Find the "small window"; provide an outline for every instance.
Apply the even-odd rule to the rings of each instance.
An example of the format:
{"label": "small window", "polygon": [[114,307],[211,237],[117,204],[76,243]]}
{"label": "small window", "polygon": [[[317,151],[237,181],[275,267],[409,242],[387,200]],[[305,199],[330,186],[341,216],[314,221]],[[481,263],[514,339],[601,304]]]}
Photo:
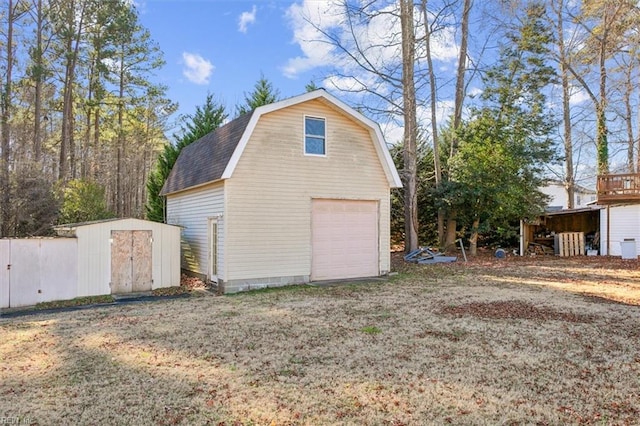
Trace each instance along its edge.
{"label": "small window", "polygon": [[325,123],[325,119],[321,118],[305,117],[305,154],[316,155],[326,155]]}

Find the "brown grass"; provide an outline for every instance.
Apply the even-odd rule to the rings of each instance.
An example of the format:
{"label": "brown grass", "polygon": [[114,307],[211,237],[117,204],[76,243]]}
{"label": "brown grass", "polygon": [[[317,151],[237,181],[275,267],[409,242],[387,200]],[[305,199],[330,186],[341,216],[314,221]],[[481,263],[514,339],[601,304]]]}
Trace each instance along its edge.
{"label": "brown grass", "polygon": [[0,418],[20,417],[34,424],[225,424],[285,425],[290,424],[416,425],[429,424],[638,424],[640,416],[640,275],[638,262],[539,258],[500,261],[484,260],[464,264],[421,266],[397,264],[401,274],[388,282],[363,283],[323,288],[305,287],[223,297],[211,296],[0,320]]}

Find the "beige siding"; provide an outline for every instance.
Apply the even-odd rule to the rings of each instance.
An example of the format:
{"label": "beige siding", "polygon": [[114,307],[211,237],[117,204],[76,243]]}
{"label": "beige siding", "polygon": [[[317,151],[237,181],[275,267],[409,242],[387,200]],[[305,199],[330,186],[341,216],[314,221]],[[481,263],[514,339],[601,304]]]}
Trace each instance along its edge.
{"label": "beige siding", "polygon": [[[227,234],[226,280],[242,280],[273,277],[309,276],[311,268],[311,204],[313,198],[371,200],[380,202],[379,273],[386,273],[389,269],[389,185],[379,161],[369,131],[317,99],[264,115],[258,123],[232,176],[224,185],[228,195],[226,216],[228,225]],[[305,115],[326,118],[326,157],[304,156],[303,129]]]}
{"label": "beige siding", "polygon": [[77,227],[75,233],[78,239],[78,281],[77,296],[79,297],[111,293],[111,230],[151,230],[153,235],[152,251],[152,269],[153,289],[163,287],[176,286],[180,284],[179,246],[180,228],[163,224],[135,219],[120,219],[122,220],[100,222]]}
{"label": "beige siding", "polygon": [[225,264],[224,259],[225,248],[224,241],[225,220],[224,216],[225,204],[225,189],[223,181],[213,184],[168,196],[167,203],[167,223],[183,226],[182,233],[182,268],[203,275],[208,275],[209,249],[209,240],[208,228],[209,218],[218,217],[218,278],[224,279]]}

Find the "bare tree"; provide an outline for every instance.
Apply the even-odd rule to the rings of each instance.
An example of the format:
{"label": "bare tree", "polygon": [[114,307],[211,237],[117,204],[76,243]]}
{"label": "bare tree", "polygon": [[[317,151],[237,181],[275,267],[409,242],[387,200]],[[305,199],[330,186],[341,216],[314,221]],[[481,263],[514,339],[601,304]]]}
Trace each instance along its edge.
{"label": "bare tree", "polygon": [[400,17],[402,33],[402,68],[403,98],[404,134],[404,149],[403,153],[404,163],[404,171],[403,176],[404,182],[405,218],[405,251],[409,252],[418,248],[418,224],[417,213],[418,209],[417,196],[417,132],[416,99],[414,76],[415,48],[415,34],[414,29],[413,0],[400,0]]}
{"label": "bare tree", "polygon": [[592,100],[596,110],[596,134],[597,166],[599,175],[609,173],[609,145],[608,141],[609,131],[607,116],[607,111],[609,103],[608,83],[609,71],[608,60],[619,51],[626,42],[625,36],[630,28],[637,26],[638,18],[638,9],[634,2],[627,0],[585,0],[582,5],[581,13],[572,17],[587,35],[584,45],[578,55],[585,66],[594,66],[597,70],[597,89],[592,88],[582,74],[579,73],[576,67],[570,65],[569,70]]}
{"label": "bare tree", "polygon": [[0,235],[8,235],[10,194],[9,188],[11,163],[11,139],[12,135],[11,120],[11,114],[14,78],[13,73],[15,60],[14,55],[15,44],[14,35],[14,25],[26,12],[26,5],[24,1],[20,0],[8,0],[6,7],[6,19],[5,72],[2,90],[0,94],[0,127],[1,137],[0,148],[1,152],[0,159],[0,191],[2,194],[2,206],[0,206]]}
{"label": "bare tree", "polygon": [[[472,4],[472,0],[463,0],[463,7],[460,32],[460,46],[456,76],[453,124],[453,132],[454,134],[450,150],[450,159],[454,156],[458,148],[458,141],[455,133],[459,128],[462,122],[462,114],[466,90],[466,81],[465,76],[467,68],[468,56],[469,20]],[[453,210],[449,212],[446,225],[446,239],[444,245],[445,249],[449,250],[455,246],[457,226],[457,212]]]}
{"label": "bare tree", "polygon": [[[398,3],[377,4],[373,2],[357,5],[346,0],[342,0],[330,4],[332,12],[341,20],[338,27],[325,28],[308,18],[308,22],[318,32],[320,40],[315,42],[330,45],[335,54],[345,59],[350,65],[335,68],[327,80],[329,85],[333,83],[336,89],[350,93],[363,99],[357,108],[381,119],[388,119],[403,127],[403,167],[401,171],[404,187],[405,250],[409,251],[418,247],[417,183],[417,150],[418,128],[416,108],[416,77],[421,71],[416,69],[416,47],[413,0],[402,0]],[[384,27],[384,34],[369,34],[367,26]]]}

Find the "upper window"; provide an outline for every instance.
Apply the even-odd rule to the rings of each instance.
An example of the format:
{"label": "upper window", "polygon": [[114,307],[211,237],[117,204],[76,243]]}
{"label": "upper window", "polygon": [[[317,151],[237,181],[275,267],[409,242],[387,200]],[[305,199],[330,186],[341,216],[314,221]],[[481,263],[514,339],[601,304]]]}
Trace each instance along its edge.
{"label": "upper window", "polygon": [[326,129],[325,118],[305,117],[305,154],[316,155],[326,155]]}

